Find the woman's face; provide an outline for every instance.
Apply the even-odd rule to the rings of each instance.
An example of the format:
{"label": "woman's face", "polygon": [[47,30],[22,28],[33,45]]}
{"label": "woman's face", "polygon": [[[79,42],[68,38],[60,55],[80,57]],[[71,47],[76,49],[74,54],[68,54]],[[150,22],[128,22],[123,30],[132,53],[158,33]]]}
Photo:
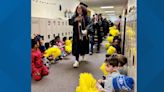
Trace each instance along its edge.
{"label": "woman's face", "polygon": [[82,7],[80,6],[77,7],[77,12],[78,14],[82,14]]}

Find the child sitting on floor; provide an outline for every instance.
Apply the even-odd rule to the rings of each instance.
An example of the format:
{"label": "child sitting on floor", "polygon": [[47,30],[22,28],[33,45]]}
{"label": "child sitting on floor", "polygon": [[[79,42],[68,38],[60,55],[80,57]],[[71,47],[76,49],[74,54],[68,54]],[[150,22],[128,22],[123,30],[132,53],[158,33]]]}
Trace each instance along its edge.
{"label": "child sitting on floor", "polygon": [[[98,80],[98,86],[97,84],[99,92],[112,92],[113,89],[112,84],[112,79],[117,76],[121,74],[118,72],[118,61],[119,63],[117,56],[115,56],[115,54],[111,56],[110,55],[110,59],[109,57],[105,62],[106,64],[105,68],[108,73],[108,75],[107,75],[105,80],[101,79]],[[100,85],[100,84],[104,84],[104,88]]]}
{"label": "child sitting on floor", "polygon": [[127,59],[124,55],[120,54],[117,54],[119,61],[119,66],[118,70],[120,73],[120,74],[124,75],[128,75],[127,64]]}
{"label": "child sitting on floor", "polygon": [[32,61],[32,78],[37,81],[41,80],[42,77],[46,75],[48,75],[49,71],[47,67],[45,66],[44,65],[42,59],[42,55],[39,49],[39,41],[35,39],[36,40],[33,39],[31,40],[32,44],[32,53],[31,51],[32,55],[31,53],[32,57],[31,55]]}
{"label": "child sitting on floor", "polygon": [[58,46],[57,47],[54,43],[56,42],[51,41],[51,45],[53,46],[50,46],[50,43],[47,43],[45,44],[46,50],[44,54],[44,57],[48,59],[52,64],[56,62],[55,61],[59,60],[59,58],[61,55],[61,51]]}
{"label": "child sitting on floor", "polygon": [[62,52],[61,58],[65,57],[66,56],[64,48],[64,42],[60,40],[60,37],[58,36],[55,37],[55,42],[58,47],[59,47]]}

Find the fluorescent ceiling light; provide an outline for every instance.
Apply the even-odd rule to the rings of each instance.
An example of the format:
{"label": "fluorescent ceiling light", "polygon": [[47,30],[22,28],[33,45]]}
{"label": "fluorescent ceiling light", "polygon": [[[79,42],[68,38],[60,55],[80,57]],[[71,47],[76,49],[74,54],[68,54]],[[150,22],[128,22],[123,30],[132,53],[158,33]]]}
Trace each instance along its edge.
{"label": "fluorescent ceiling light", "polygon": [[113,13],[109,14],[106,15],[116,15]]}
{"label": "fluorescent ceiling light", "polygon": [[114,8],[114,6],[101,6],[103,7],[99,7],[103,9]]}
{"label": "fluorescent ceiling light", "polygon": [[116,11],[104,11],[107,13],[114,13]]}

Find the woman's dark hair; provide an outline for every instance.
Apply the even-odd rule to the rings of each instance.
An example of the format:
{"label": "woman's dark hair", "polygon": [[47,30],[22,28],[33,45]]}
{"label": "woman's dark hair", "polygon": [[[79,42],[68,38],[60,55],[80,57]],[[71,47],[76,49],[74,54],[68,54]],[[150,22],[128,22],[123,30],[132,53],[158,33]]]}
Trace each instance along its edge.
{"label": "woman's dark hair", "polygon": [[88,15],[87,14],[87,10],[86,7],[82,5],[78,5],[76,8],[75,12],[75,16],[78,16],[77,10],[79,6],[82,8],[83,17],[84,16]]}
{"label": "woman's dark hair", "polygon": [[67,38],[68,37],[63,37],[63,41],[65,42]]}

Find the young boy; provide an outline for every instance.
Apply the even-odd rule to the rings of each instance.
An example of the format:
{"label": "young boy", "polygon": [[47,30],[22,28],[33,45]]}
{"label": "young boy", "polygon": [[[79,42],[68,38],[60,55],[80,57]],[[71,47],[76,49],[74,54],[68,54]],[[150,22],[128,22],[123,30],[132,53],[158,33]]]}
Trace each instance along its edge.
{"label": "young boy", "polygon": [[[112,92],[113,88],[112,83],[112,79],[117,76],[121,74],[118,72],[118,65],[119,61],[117,55],[113,54],[115,55],[113,55],[104,62],[106,63],[105,70],[110,74],[107,75],[105,80],[99,79],[98,82],[100,84],[97,85],[98,87],[99,92]],[[103,86],[98,85],[104,83],[104,88],[101,87]]]}
{"label": "young boy", "polygon": [[121,75],[128,75],[127,70],[127,65],[126,67],[127,61],[127,59],[124,55],[118,54],[117,55],[119,61],[118,66],[119,66],[118,70]]}

